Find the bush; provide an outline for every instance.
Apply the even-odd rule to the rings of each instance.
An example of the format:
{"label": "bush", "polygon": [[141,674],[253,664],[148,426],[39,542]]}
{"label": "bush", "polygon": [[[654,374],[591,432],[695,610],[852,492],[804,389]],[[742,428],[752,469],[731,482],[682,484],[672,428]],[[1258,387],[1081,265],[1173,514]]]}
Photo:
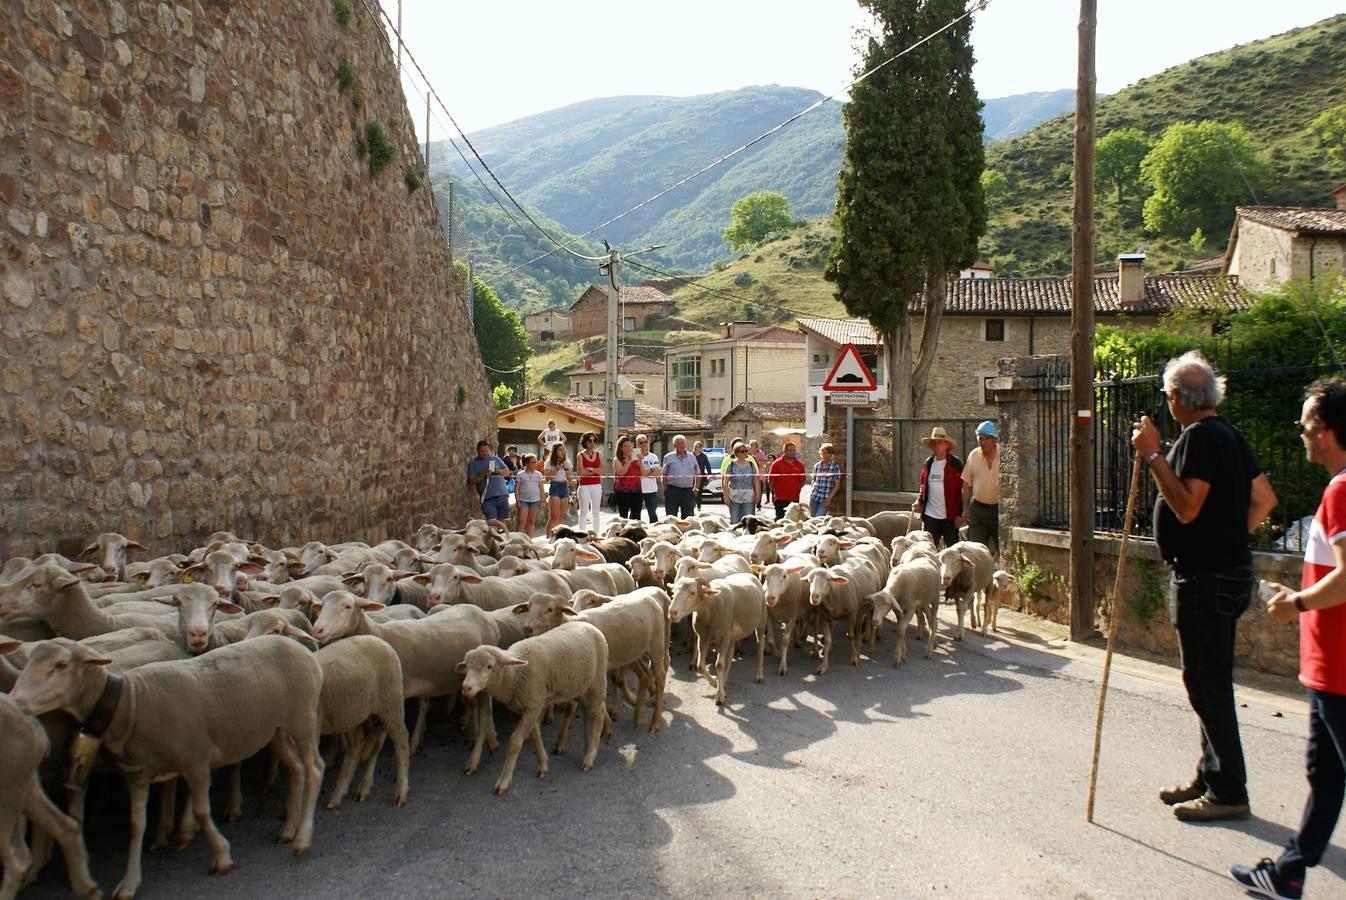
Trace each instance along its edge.
{"label": "bush", "polygon": [[404,169],[403,179],[409,193],[413,192],[421,186],[422,180],[419,174],[414,167],[409,166]]}
{"label": "bush", "polygon": [[365,139],[368,151],[369,167],[370,176],[376,176],[392,161],[396,154],[396,148],[388,139],[382,124],[378,119],[373,119],[367,124],[365,132]]}
{"label": "bush", "polygon": [[349,0],[333,0],[333,7],[334,13],[340,25],[344,28],[349,24],[351,17],[352,11]]}
{"label": "bush", "polygon": [[355,85],[356,79],[356,72],[354,67],[349,60],[343,57],[339,62],[337,69],[337,78],[340,91],[345,92]]}

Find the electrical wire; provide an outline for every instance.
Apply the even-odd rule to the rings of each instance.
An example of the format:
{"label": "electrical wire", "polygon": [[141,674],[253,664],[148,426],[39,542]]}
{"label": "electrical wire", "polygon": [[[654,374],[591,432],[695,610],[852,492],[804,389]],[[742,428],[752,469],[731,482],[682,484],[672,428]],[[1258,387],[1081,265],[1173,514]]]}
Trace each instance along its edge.
{"label": "electrical wire", "polygon": [[[799,119],[862,82],[878,71],[927,43],[971,16],[974,11],[983,11],[991,0],[973,0],[961,15],[858,76],[844,86],[821,98],[772,128],[714,160],[634,206],[573,238],[557,249],[568,249],[568,244],[584,239],[595,232],[624,218],[652,203],[769,137],[779,132]],[[553,250],[508,270],[502,274],[507,275],[547,257],[557,250]]]}

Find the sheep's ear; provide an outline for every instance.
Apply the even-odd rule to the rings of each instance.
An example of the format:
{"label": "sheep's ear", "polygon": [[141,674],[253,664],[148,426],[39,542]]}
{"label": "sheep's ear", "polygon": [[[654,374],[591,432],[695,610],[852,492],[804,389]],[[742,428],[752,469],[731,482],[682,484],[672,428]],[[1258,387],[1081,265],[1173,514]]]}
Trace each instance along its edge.
{"label": "sheep's ear", "polygon": [[169,595],[171,596],[162,596],[151,598],[156,602],[175,607],[180,607],[181,603],[178,597]]}
{"label": "sheep's ear", "polygon": [[581,559],[588,561],[596,561],[604,559],[601,555],[590,550],[579,548],[576,551],[576,556]]}
{"label": "sheep's ear", "polygon": [[363,582],[363,576],[357,573],[346,573],[341,576],[344,584],[357,584]]}
{"label": "sheep's ear", "polygon": [[521,603],[513,607],[511,611],[517,615],[523,615],[527,613],[529,609],[529,603]]}
{"label": "sheep's ear", "polygon": [[22,647],[23,642],[16,640],[4,640],[0,642],[0,655],[6,655],[14,652]]}
{"label": "sheep's ear", "polygon": [[715,596],[721,593],[720,589],[713,587],[709,585],[705,585],[700,591],[703,595],[710,596]]}
{"label": "sheep's ear", "polygon": [[274,607],[278,606],[280,600],[279,596],[264,595],[260,597],[262,604],[268,607]]}
{"label": "sheep's ear", "polygon": [[148,552],[148,548],[136,541],[128,541],[126,545],[126,549]]}
{"label": "sheep's ear", "polygon": [[455,667],[455,672],[461,675],[466,674],[467,668],[465,662],[459,662]]}
{"label": "sheep's ear", "polygon": [[845,584],[849,583],[849,579],[846,576],[834,574],[829,576],[829,580],[837,584]]}
{"label": "sheep's ear", "polygon": [[501,654],[498,658],[498,663],[503,666],[526,666],[528,661],[506,654]]}
{"label": "sheep's ear", "polygon": [[385,608],[384,604],[361,599],[357,605],[360,610],[367,612],[376,612]]}
{"label": "sheep's ear", "polygon": [[314,600],[309,602],[311,610],[316,614],[320,614],[323,608],[323,602],[320,600]]}
{"label": "sheep's ear", "polygon": [[96,552],[98,548],[96,543],[88,545],[80,553],[81,556],[89,556]]}
{"label": "sheep's ear", "polygon": [[563,616],[575,616],[580,615],[576,611],[572,606],[566,605],[568,606],[562,606],[560,610]]}
{"label": "sheep's ear", "polygon": [[482,580],[481,576],[474,573],[472,574],[464,573],[460,575],[460,579],[463,583],[472,584],[480,584]]}
{"label": "sheep's ear", "polygon": [[286,624],[283,629],[282,634],[298,641],[310,647],[310,649],[316,649],[319,645],[316,639],[311,635],[291,625]]}
{"label": "sheep's ear", "polygon": [[227,613],[240,613],[243,611],[241,607],[229,601],[219,601],[216,609]]}
{"label": "sheep's ear", "polygon": [[428,586],[431,580],[429,574],[417,574],[412,577],[414,582],[421,586]]}

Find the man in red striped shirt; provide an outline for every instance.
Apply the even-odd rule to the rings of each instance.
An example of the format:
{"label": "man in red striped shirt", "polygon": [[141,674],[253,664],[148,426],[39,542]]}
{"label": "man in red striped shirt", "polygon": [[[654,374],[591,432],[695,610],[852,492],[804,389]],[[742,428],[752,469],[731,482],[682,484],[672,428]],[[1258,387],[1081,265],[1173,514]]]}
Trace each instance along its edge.
{"label": "man in red striped shirt", "polygon": [[1298,832],[1289,839],[1278,860],[1263,859],[1255,866],[1230,866],[1233,879],[1255,893],[1272,898],[1301,898],[1307,868],[1318,864],[1328,844],[1346,796],[1346,378],[1318,380],[1307,389],[1299,426],[1308,461],[1321,465],[1332,475],[1310,527],[1299,592],[1278,584],[1266,607],[1271,616],[1288,624],[1298,618],[1300,629],[1300,681],[1307,690],[1310,714],[1307,753],[1307,774],[1310,791]]}

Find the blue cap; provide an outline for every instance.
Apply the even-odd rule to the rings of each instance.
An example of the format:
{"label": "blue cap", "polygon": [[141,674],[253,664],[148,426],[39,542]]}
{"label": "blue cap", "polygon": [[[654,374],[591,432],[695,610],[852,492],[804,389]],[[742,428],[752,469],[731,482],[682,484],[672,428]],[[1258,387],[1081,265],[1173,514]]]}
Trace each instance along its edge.
{"label": "blue cap", "polygon": [[999,435],[993,420],[985,420],[976,427],[975,432],[976,436],[988,436],[999,441]]}

